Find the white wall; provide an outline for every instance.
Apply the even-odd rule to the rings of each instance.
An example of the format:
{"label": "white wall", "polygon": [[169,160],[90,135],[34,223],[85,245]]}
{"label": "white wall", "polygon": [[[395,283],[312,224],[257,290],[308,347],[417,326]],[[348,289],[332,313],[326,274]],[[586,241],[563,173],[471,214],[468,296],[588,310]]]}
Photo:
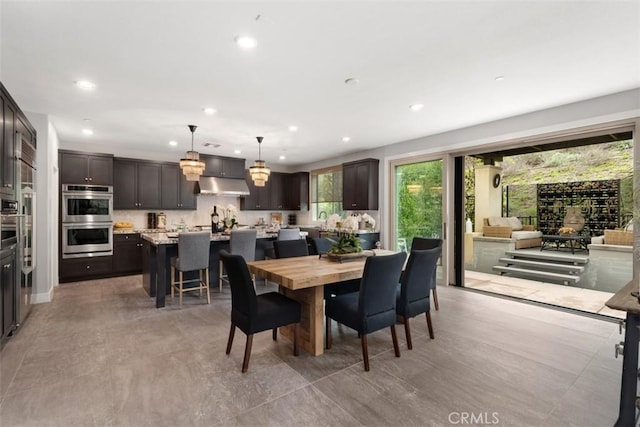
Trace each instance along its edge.
{"label": "white wall", "polygon": [[37,141],[36,164],[37,171],[36,192],[36,264],[32,303],[51,302],[54,287],[58,285],[58,150],[59,144],[57,132],[49,120],[49,116],[37,113],[24,112],[37,133]]}

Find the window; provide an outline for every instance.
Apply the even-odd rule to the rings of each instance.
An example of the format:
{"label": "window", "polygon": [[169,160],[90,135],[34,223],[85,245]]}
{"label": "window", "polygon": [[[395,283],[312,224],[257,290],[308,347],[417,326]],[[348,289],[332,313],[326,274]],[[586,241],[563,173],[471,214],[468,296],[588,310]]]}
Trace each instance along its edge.
{"label": "window", "polygon": [[325,220],[332,214],[337,214],[342,215],[342,166],[337,166],[311,172],[311,200],[312,218],[315,220]]}

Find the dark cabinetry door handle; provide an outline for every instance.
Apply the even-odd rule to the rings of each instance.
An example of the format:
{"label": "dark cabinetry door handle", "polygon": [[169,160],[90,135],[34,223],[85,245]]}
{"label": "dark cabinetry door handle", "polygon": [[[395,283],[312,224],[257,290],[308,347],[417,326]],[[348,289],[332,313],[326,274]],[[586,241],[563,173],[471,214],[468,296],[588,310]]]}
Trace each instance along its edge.
{"label": "dark cabinetry door handle", "polygon": [[356,203],[352,203],[351,206],[354,207],[358,205]]}
{"label": "dark cabinetry door handle", "polygon": [[90,269],[91,267],[92,266],[88,265],[87,264],[86,269]]}
{"label": "dark cabinetry door handle", "polygon": [[7,264],[3,265],[3,268],[7,269],[11,267],[11,264]]}
{"label": "dark cabinetry door handle", "polygon": [[91,183],[92,179],[90,176],[88,180],[89,180]]}
{"label": "dark cabinetry door handle", "polygon": [[8,188],[12,188],[12,184],[5,184],[4,187]]}

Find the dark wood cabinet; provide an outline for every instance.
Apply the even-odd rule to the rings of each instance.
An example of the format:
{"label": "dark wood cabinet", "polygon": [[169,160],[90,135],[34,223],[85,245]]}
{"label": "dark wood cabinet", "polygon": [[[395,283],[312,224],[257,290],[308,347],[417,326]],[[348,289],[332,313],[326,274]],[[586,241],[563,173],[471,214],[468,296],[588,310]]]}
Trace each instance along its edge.
{"label": "dark wood cabinet", "polygon": [[18,134],[36,148],[36,132],[23,113],[0,81],[0,193],[7,198],[15,199],[16,195],[15,185],[17,161],[16,156],[20,141]]}
{"label": "dark wood cabinet", "polygon": [[267,183],[269,196],[268,209],[273,209],[277,210],[290,209],[286,204],[286,197],[285,186],[288,182],[288,174],[276,172],[272,172]]}
{"label": "dark wood cabinet", "polygon": [[309,172],[297,172],[289,175],[287,182],[287,200],[286,204],[289,210],[294,210],[307,211],[309,207]]}
{"label": "dark wood cabinet", "polygon": [[16,114],[15,109],[8,100],[3,95],[2,100],[2,114],[3,118],[2,139],[2,143],[0,156],[2,168],[0,175],[0,190],[2,193],[15,198],[15,120]]}
{"label": "dark wood cabinet", "polygon": [[243,179],[245,175],[245,159],[217,156],[205,155],[201,155],[201,159],[205,164],[205,169],[204,176],[208,176]]}
{"label": "dark wood cabinet", "polygon": [[110,185],[114,185],[114,161],[112,155],[100,154],[93,154],[60,150],[60,180],[62,184],[83,184]]}
{"label": "dark wood cabinet", "polygon": [[1,285],[0,321],[2,326],[1,337],[6,337],[12,331],[16,323],[15,296],[16,274],[16,255],[15,246],[11,249],[3,251],[0,257],[0,277],[2,278]]}
{"label": "dark wood cabinet", "polygon": [[116,158],[114,161],[114,209],[161,209],[161,163]]}
{"label": "dark wood cabinet", "polygon": [[379,160],[375,159],[366,159],[358,161],[343,164],[343,210],[378,210],[378,174]]}
{"label": "dark wood cabinet", "polygon": [[245,179],[249,189],[250,195],[243,198],[241,198],[240,204],[241,210],[269,210],[269,195],[268,190],[271,179],[266,183],[265,187],[256,187],[253,182],[248,171],[246,171]]}
{"label": "dark wood cabinet", "polygon": [[161,209],[194,210],[196,209],[195,181],[187,181],[178,164],[171,164],[167,163],[161,165]]}
{"label": "dark wood cabinet", "polygon": [[250,195],[241,200],[241,210],[308,210],[309,200],[309,174],[305,172],[293,173],[293,174],[277,172],[271,172],[269,179],[264,187],[255,187],[247,170],[245,177],[249,189]]}
{"label": "dark wood cabinet", "polygon": [[138,274],[142,272],[143,244],[143,240],[138,233],[132,234],[114,234],[113,267],[113,273],[117,275]]}
{"label": "dark wood cabinet", "polygon": [[60,263],[60,282],[62,283],[100,278],[113,276],[113,267],[112,256],[99,256],[97,257],[74,258],[66,259],[62,259]]}

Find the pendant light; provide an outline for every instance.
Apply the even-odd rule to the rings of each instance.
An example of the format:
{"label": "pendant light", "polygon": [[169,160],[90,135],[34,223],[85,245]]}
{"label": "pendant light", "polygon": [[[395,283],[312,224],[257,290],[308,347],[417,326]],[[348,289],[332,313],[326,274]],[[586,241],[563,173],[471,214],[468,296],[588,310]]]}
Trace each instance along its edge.
{"label": "pendant light", "polygon": [[255,139],[257,139],[259,146],[259,159],[255,161],[253,166],[251,166],[249,171],[253,182],[256,187],[264,187],[266,182],[267,182],[270,174],[270,169],[266,165],[265,161],[261,160],[261,144],[263,137],[259,136]]}
{"label": "pendant light", "polygon": [[198,181],[200,176],[204,172],[205,166],[204,162],[200,161],[199,157],[199,153],[193,150],[194,140],[194,133],[197,127],[196,125],[188,125],[192,135],[191,151],[187,151],[185,158],[180,160],[180,167],[182,171],[185,176],[187,181]]}

